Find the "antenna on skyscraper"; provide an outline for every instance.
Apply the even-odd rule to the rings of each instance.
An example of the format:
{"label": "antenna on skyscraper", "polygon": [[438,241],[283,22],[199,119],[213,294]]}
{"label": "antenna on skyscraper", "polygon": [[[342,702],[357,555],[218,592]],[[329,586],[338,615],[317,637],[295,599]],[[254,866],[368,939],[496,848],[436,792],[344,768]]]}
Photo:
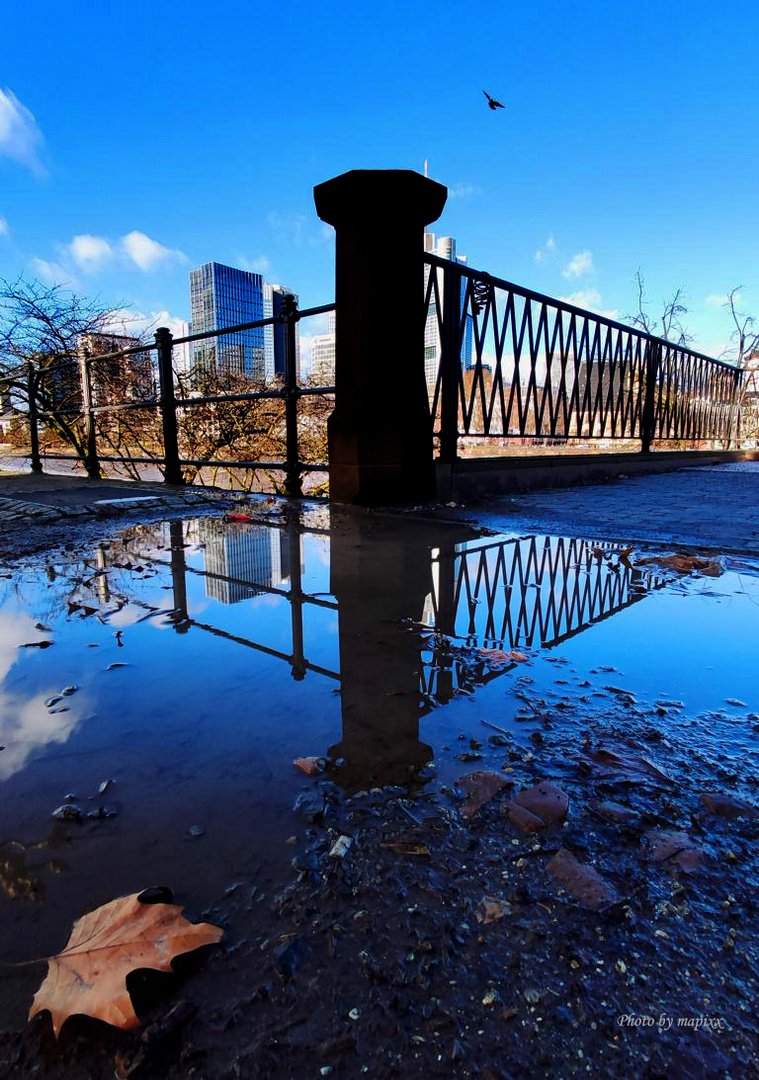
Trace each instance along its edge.
{"label": "antenna on skyscraper", "polygon": [[428,160],[426,157],[424,160],[424,176],[428,178]]}

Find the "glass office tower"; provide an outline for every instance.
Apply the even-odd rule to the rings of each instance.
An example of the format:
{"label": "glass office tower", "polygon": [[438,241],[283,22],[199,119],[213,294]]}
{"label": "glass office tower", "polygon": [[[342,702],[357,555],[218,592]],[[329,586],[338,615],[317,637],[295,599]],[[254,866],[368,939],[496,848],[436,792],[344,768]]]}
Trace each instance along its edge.
{"label": "glass office tower", "polygon": [[[264,283],[261,274],[245,271],[211,261],[190,272],[191,318],[193,333],[201,333],[264,318]],[[197,373],[216,371],[220,374],[231,373],[248,376],[257,380],[263,380],[265,373],[265,340],[263,328],[255,328],[194,343],[193,364]]]}

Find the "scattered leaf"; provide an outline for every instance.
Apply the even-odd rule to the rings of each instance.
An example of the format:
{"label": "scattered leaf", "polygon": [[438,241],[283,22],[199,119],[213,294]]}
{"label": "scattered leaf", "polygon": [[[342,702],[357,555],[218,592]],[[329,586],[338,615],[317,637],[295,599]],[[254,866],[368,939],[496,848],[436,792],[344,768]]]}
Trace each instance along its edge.
{"label": "scattered leaf", "polygon": [[566,848],[561,848],[547,865],[547,870],[563,885],[566,890],[582,904],[592,910],[597,910],[616,901],[617,895],[615,890],[594,868],[581,863]]}
{"label": "scattered leaf", "polygon": [[301,757],[294,759],[293,765],[308,776],[317,775],[323,771],[323,759],[315,756]]}
{"label": "scattered leaf", "polygon": [[580,760],[581,765],[601,779],[621,779],[655,782],[673,783],[668,774],[648,758],[630,750],[615,751],[608,748],[601,747],[594,751],[590,749]]}
{"label": "scattered leaf", "polygon": [[696,573],[711,577],[720,577],[723,571],[720,560],[716,558],[704,557],[682,554],[673,554],[668,556],[652,556],[638,560],[637,565],[652,565],[684,575]]}
{"label": "scattered leaf", "polygon": [[477,921],[484,924],[499,920],[506,915],[511,914],[513,910],[512,905],[505,901],[501,901],[495,898],[485,896],[479,904],[476,914]]}
{"label": "scattered leaf", "polygon": [[604,801],[595,805],[593,808],[598,815],[607,821],[616,824],[636,824],[639,820],[639,816],[637,812],[630,808],[613,801]]}
{"label": "scattered leaf", "polygon": [[650,849],[650,857],[653,862],[670,862],[675,864],[684,871],[690,873],[699,867],[705,854],[684,831],[660,831],[652,830],[646,836]]}
{"label": "scattered leaf", "polygon": [[169,971],[174,957],[205,945],[220,942],[224,931],[208,923],[192,924],[182,916],[180,905],[141,903],[135,893],[100,906],[76,921],[66,946],[62,952],[48,959],[48,973],[36,995],[29,1014],[29,1020],[42,1010],[49,1010],[56,1038],[66,1019],[75,1014],[88,1015],[120,1028],[140,1026],[126,984],[126,976],[135,969],[146,968]]}
{"label": "scattered leaf", "polygon": [[525,832],[531,833],[563,822],[567,815],[569,806],[569,799],[566,793],[560,788],[548,781],[542,781],[535,786],[520,792],[508,803],[508,814],[511,821]]}
{"label": "scattered leaf", "polygon": [[699,798],[707,811],[716,816],[728,819],[733,819],[743,816],[754,818],[759,817],[759,807],[742,799],[728,795],[720,794],[703,793]]}
{"label": "scattered leaf", "polygon": [[478,771],[463,776],[458,780],[457,786],[468,795],[461,805],[461,813],[466,818],[471,818],[499,792],[510,784],[508,780],[496,773],[485,771]]}
{"label": "scattered leaf", "polygon": [[419,845],[409,842],[394,842],[390,843],[383,843],[382,847],[392,850],[401,855],[430,857],[430,849],[425,845]]}
{"label": "scattered leaf", "polygon": [[478,655],[487,661],[491,667],[499,667],[514,663],[526,662],[530,658],[525,653],[513,650],[505,650],[480,648],[476,650]]}

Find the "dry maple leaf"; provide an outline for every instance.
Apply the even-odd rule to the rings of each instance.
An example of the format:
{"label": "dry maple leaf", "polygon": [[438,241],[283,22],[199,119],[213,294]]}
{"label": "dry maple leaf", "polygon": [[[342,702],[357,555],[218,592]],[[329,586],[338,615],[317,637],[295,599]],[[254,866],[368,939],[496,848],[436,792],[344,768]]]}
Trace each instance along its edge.
{"label": "dry maple leaf", "polygon": [[514,650],[505,650],[481,648],[477,650],[478,655],[482,657],[492,666],[503,666],[512,663],[526,662],[529,658],[527,654]]}
{"label": "dry maple leaf", "polygon": [[75,922],[68,943],[62,952],[48,959],[48,973],[33,1001],[28,1019],[45,1009],[50,1012],[56,1037],[67,1017],[77,1014],[85,1014],[121,1028],[130,1028],[140,1025],[126,985],[126,976],[135,969],[146,968],[169,971],[174,957],[205,945],[219,942],[224,931],[208,923],[192,924],[182,917],[180,905],[143,903],[138,900],[139,892],[112,901],[88,913]]}

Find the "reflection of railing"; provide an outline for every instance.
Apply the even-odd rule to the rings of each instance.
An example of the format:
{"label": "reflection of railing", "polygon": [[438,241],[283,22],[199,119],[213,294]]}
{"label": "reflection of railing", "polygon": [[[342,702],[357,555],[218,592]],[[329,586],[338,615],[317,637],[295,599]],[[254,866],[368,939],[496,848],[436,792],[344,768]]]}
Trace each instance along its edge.
{"label": "reflection of railing", "polygon": [[434,371],[428,370],[432,412],[442,461],[454,460],[459,438],[582,439],[641,440],[645,452],[653,441],[696,441],[731,440],[737,425],[736,400],[744,373],[737,368],[604,316],[532,291],[455,262],[426,253],[424,317],[428,339],[439,341]]}
{"label": "reflection of railing", "polygon": [[[580,539],[530,536],[526,538],[488,544],[460,551],[447,571],[454,576],[453,600],[454,624],[447,632],[467,638],[467,644],[511,649],[536,645],[553,645],[577,633],[598,620],[628,605],[659,581],[635,569],[625,558],[619,559],[620,545],[604,542],[591,542]],[[450,621],[438,611],[438,597],[433,593],[431,600],[436,625]]]}
{"label": "reflection of railing", "polygon": [[[486,543],[441,546],[432,553],[432,589],[421,613],[412,613],[440,636],[420,648],[432,658],[423,665],[421,684],[424,699],[448,700],[454,686],[472,682],[472,650],[479,648],[512,649],[554,646],[633,604],[664,583],[653,572],[637,570],[628,560],[626,550],[618,544],[568,538],[532,536]],[[143,562],[171,570],[174,593],[173,625],[181,634],[193,627],[286,661],[297,680],[310,671],[340,681],[341,673],[313,664],[304,653],[303,609],[307,604],[341,614],[339,601],[302,591],[301,529],[297,524],[231,527],[209,520],[199,537],[204,545],[204,567],[194,566],[187,561],[181,522],[170,522],[170,561],[144,547],[139,556]],[[200,577],[206,584],[206,596],[228,605],[261,595],[279,596],[290,605],[292,649],[288,654],[188,615],[186,576]],[[262,543],[274,545],[279,555],[272,561],[261,558]],[[474,682],[487,681],[492,675],[482,663]],[[449,672],[444,680],[435,677],[436,670]],[[234,562],[239,568],[235,574],[228,571]]]}
{"label": "reflection of railing", "polygon": [[[485,648],[504,650],[555,646],[627,607],[664,583],[660,577],[632,566],[622,545],[568,538],[528,537],[469,547],[454,553],[439,552],[435,559],[432,590],[425,614],[428,623],[451,639],[463,640],[468,649]],[[484,660],[474,671],[470,657],[451,649],[449,640],[433,638],[429,644],[432,659],[424,674],[423,692],[432,699],[447,701],[455,687],[468,686],[494,677]]]}

